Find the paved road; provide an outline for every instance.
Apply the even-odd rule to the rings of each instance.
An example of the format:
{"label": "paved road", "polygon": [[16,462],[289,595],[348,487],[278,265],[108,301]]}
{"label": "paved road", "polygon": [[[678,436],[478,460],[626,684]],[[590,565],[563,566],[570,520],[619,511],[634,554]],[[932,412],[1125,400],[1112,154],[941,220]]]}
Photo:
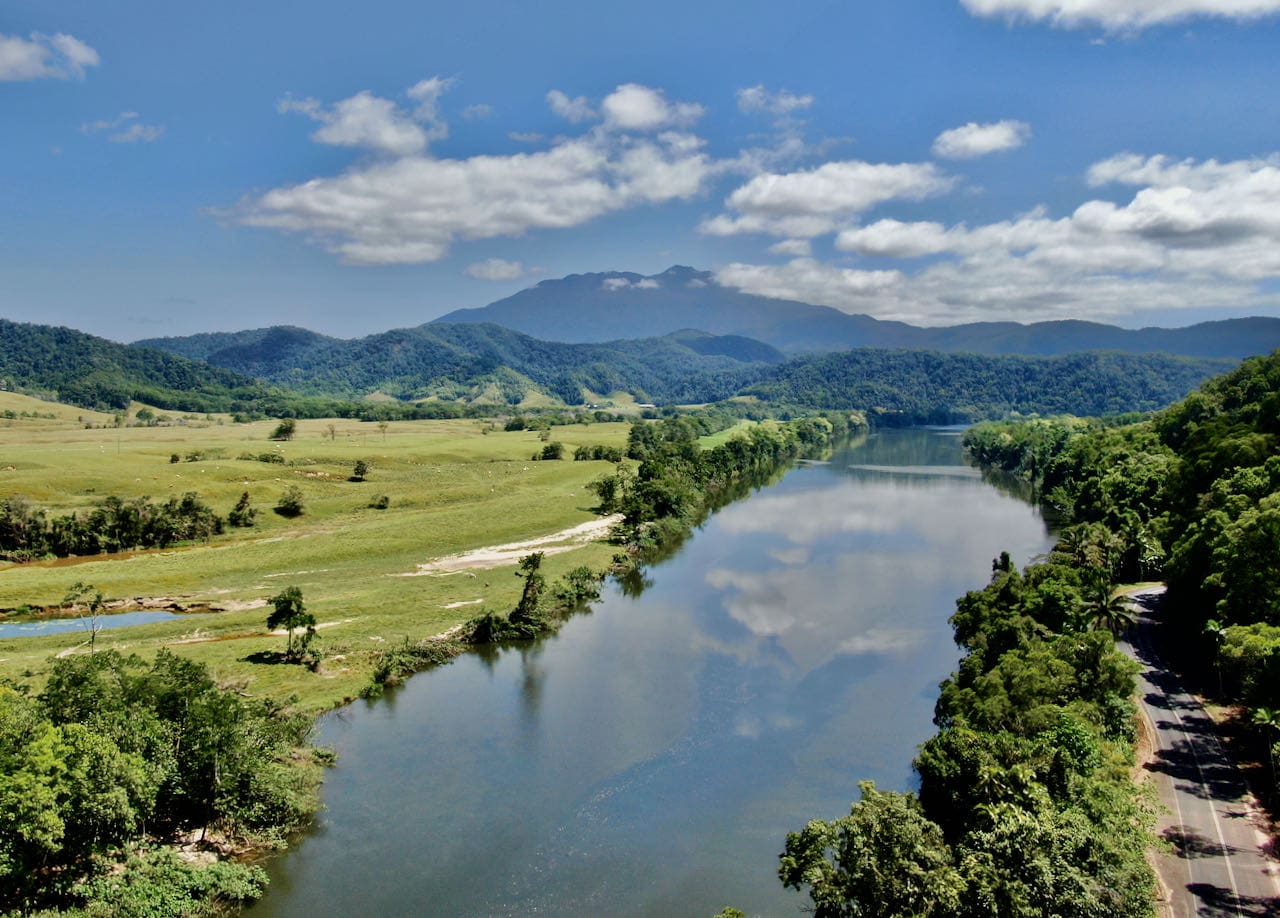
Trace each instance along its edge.
{"label": "paved road", "polygon": [[1181,918],[1200,916],[1280,916],[1280,864],[1263,854],[1264,836],[1250,820],[1245,782],[1219,742],[1212,722],[1198,701],[1183,690],[1176,677],[1163,667],[1153,648],[1153,631],[1159,627],[1152,615],[1164,589],[1160,587],[1132,595],[1138,618],[1121,648],[1144,667],[1138,678],[1140,701],[1152,730],[1155,748],[1153,759],[1146,767],[1154,774],[1163,812],[1157,829],[1172,845],[1172,853],[1159,857],[1159,872],[1170,896],[1166,913]]}

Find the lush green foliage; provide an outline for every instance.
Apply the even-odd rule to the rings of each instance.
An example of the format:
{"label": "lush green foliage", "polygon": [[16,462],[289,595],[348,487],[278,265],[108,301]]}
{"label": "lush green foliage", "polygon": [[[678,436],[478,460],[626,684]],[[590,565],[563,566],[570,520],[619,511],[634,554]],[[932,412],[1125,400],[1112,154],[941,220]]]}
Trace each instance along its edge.
{"label": "lush green foliage", "polygon": [[1217,689],[1256,708],[1280,708],[1280,354],[1246,360],[1237,370],[1210,381],[1181,402],[1145,421],[1116,425],[1070,419],[983,425],[966,434],[966,444],[975,458],[1023,475],[1033,482],[1046,500],[1079,524],[1064,535],[1064,542],[1105,557],[1118,576],[1134,580],[1162,574],[1168,583],[1168,604],[1174,624],[1189,638],[1207,637],[1217,649]]}
{"label": "lush green foliage", "polygon": [[223,865],[207,872],[161,854],[139,855],[138,871],[116,876],[110,866],[146,838],[167,838],[184,831],[215,829],[228,837],[275,836],[306,820],[315,809],[317,774],[297,761],[312,725],[308,717],[291,714],[274,702],[248,700],[219,686],[204,667],[163,650],[150,662],[109,651],[58,659],[41,694],[35,698],[12,686],[0,686],[0,882],[0,910],[93,904],[90,914],[177,914],[172,905],[221,895],[237,899],[256,895],[264,880],[259,871]]}
{"label": "lush green foliage", "polygon": [[1110,595],[1112,570],[1091,550],[1077,558],[1071,545],[1060,545],[1046,561],[1017,572],[1006,554],[995,562],[991,584],[960,599],[952,622],[965,656],[958,671],[944,682],[936,710],[937,734],[923,745],[915,764],[920,780],[919,794],[889,794],[865,786],[849,817],[829,823],[817,821],[788,837],[779,872],[785,885],[809,889],[817,915],[1078,916],[1142,916],[1151,914],[1153,878],[1144,857],[1149,816],[1129,781],[1128,765],[1132,758],[1134,664],[1117,652],[1106,615],[1098,615],[1089,594],[1098,582]]}
{"label": "lush green foliage", "polygon": [[49,519],[44,510],[35,508],[19,495],[0,499],[0,559],[22,561],[48,557],[81,556],[143,548],[162,548],[183,541],[207,540],[223,531],[223,520],[191,491],[180,497],[171,497],[162,504],[155,504],[145,497],[127,501],[117,497],[108,497],[82,517],[74,513]]}
{"label": "lush green foliage", "polygon": [[768,401],[815,409],[857,408],[868,412],[874,422],[886,424],[953,423],[1018,413],[1099,415],[1161,408],[1181,397],[1206,378],[1231,366],[1231,362],[1146,355],[1091,353],[1048,358],[977,355],[861,348],[845,352],[797,358],[771,370],[744,392]]}
{"label": "lush green foliage", "polygon": [[133,399],[170,410],[202,412],[228,409],[234,401],[252,399],[263,395],[265,390],[251,379],[228,370],[194,362],[159,350],[130,347],[69,329],[0,320],[0,372],[13,386],[57,396],[62,401],[86,407],[125,409]]}

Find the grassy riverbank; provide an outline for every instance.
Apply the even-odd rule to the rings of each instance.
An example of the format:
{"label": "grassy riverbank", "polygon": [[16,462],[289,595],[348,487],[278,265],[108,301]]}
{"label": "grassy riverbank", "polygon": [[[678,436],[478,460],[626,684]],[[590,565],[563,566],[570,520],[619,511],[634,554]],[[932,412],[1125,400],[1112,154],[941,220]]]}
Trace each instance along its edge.
{"label": "grassy riverbank", "polygon": [[[98,634],[97,645],[150,655],[165,646],[210,666],[220,679],[242,683],[251,695],[295,696],[304,710],[326,709],[355,696],[369,682],[375,650],[442,632],[473,617],[485,607],[505,611],[516,605],[522,584],[514,575],[516,558],[465,565],[457,571],[420,573],[419,564],[481,548],[531,541],[599,519],[588,483],[615,467],[606,461],[531,461],[546,444],[538,431],[504,431],[490,422],[473,420],[393,422],[385,429],[352,421],[299,421],[292,441],[269,441],[275,422],[233,424],[226,418],[188,418],[183,426],[85,428],[105,419],[77,409],[35,403],[48,417],[11,419],[0,429],[6,494],[23,496],[52,515],[86,511],[108,496],[162,500],[193,491],[219,514],[226,514],[246,491],[257,514],[254,527],[228,530],[208,543],[128,554],[0,566],[0,609],[55,608],[75,582],[86,582],[127,608],[175,604],[187,609],[221,611]],[[255,654],[279,649],[285,639],[267,633],[265,600],[288,586],[299,586],[320,626],[317,642],[327,657],[319,670],[251,662]],[[84,631],[0,641],[0,677],[40,681],[50,658],[84,644]],[[548,552],[543,572],[550,582],[580,564],[603,569],[616,549],[606,543],[568,538],[535,547]],[[580,445],[625,446],[629,425],[592,423],[552,428],[550,436],[570,457]],[[290,485],[300,489],[305,512],[295,518],[280,516],[272,508]],[[371,465],[365,481],[350,481],[357,460]],[[236,457],[280,455],[282,463]],[[385,494],[386,509],[369,507]]]}

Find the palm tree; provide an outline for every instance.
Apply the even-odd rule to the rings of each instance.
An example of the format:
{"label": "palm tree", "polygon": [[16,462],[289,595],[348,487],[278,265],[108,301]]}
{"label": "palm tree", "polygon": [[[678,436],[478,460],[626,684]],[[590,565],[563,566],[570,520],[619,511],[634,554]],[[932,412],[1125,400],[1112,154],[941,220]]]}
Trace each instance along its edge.
{"label": "palm tree", "polygon": [[1262,706],[1253,710],[1251,714],[1251,721],[1262,730],[1268,749],[1273,785],[1276,781],[1275,756],[1275,745],[1272,741],[1273,731],[1280,731],[1280,709]]}
{"label": "palm tree", "polygon": [[1127,596],[1114,593],[1108,579],[1104,576],[1099,576],[1091,582],[1083,614],[1091,630],[1107,630],[1118,639],[1133,622],[1133,616]]}

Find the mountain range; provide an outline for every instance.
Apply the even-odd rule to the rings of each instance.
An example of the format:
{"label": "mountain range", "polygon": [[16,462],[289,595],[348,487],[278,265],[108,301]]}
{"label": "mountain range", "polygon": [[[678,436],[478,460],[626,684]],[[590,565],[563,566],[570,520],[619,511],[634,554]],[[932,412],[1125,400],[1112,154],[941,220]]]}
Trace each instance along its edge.
{"label": "mountain range", "polygon": [[856,347],[900,348],[990,354],[1052,355],[1099,350],[1240,359],[1280,348],[1280,319],[1257,317],[1205,322],[1182,328],[1125,329],[1099,323],[1071,320],[1033,323],[989,322],[927,328],[843,312],[834,308],[743,293],[717,284],[712,273],[677,265],[649,277],[627,272],[577,274],[543,282],[483,307],[457,310],[434,320],[433,324],[494,323],[538,338],[569,342],[602,342],[620,339],[658,337],[691,327],[716,335],[746,336],[788,353],[840,351]]}

